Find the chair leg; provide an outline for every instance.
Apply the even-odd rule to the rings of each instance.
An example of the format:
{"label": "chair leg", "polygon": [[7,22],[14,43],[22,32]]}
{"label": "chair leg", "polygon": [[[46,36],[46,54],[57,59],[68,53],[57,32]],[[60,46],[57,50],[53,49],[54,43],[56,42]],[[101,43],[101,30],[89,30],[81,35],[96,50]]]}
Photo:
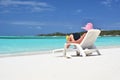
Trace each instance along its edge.
{"label": "chair leg", "polygon": [[97,54],[100,55],[101,55],[99,51],[95,45],[94,44],[93,49],[96,49]]}
{"label": "chair leg", "polygon": [[95,45],[94,48],[95,48],[97,53],[99,54],[97,55],[101,55],[99,51]]}
{"label": "chair leg", "polygon": [[99,54],[97,55],[101,55],[102,54],[98,51],[100,50],[95,51]]}
{"label": "chair leg", "polygon": [[82,49],[81,54],[83,57],[86,57],[86,55]]}
{"label": "chair leg", "polygon": [[64,51],[63,52],[65,58],[66,55],[66,51],[67,47],[66,46],[66,42],[64,45]]}
{"label": "chair leg", "polygon": [[80,53],[83,57],[86,57],[86,55],[84,51],[81,46],[77,45],[77,47]]}
{"label": "chair leg", "polygon": [[80,56],[80,52],[76,51],[76,55],[79,56]]}

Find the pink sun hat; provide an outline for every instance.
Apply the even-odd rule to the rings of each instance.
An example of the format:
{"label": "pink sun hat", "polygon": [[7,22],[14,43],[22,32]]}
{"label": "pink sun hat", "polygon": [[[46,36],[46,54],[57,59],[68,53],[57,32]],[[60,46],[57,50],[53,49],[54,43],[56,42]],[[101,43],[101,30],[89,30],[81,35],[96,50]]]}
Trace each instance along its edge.
{"label": "pink sun hat", "polygon": [[88,24],[84,27],[81,28],[85,30],[87,31],[91,29],[93,29],[93,24],[91,23],[86,23]]}

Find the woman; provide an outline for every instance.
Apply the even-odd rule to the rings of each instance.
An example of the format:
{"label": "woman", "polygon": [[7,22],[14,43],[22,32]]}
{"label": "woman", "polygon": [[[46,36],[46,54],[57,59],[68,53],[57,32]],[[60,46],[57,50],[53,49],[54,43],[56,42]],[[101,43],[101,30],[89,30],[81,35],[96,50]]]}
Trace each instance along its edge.
{"label": "woman", "polygon": [[[76,33],[72,34],[71,35],[66,37],[67,41],[67,46],[65,47],[69,48],[71,42],[72,43],[76,43],[80,44],[84,38],[86,34],[87,33],[85,33],[80,36],[80,34]],[[93,29],[93,24],[91,23],[86,23],[88,24],[84,27],[81,28],[85,30],[87,31],[91,29]]]}

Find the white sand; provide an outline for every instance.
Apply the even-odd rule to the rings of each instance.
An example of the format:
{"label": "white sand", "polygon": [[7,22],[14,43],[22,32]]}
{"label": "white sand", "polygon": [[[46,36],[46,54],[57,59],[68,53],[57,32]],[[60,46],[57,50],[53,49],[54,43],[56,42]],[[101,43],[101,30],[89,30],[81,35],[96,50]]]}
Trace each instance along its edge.
{"label": "white sand", "polygon": [[[73,56],[71,59],[67,59],[63,57],[62,58],[62,53],[49,54],[45,54],[41,55],[42,54],[26,56],[1,57],[0,60],[0,80],[120,80],[120,48],[112,48],[110,49],[100,49],[100,51],[102,55],[98,56],[95,56],[96,54],[92,56],[82,57]],[[73,55],[75,55],[74,53]]]}

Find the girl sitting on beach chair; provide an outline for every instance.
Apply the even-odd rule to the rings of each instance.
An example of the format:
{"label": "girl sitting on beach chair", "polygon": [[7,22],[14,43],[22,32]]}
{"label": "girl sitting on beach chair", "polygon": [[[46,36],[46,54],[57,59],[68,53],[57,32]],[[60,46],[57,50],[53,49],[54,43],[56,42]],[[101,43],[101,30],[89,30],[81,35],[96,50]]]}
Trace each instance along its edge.
{"label": "girl sitting on beach chair", "polygon": [[[66,47],[69,48],[71,42],[72,43],[76,43],[80,44],[84,38],[86,34],[86,32],[80,36],[80,34],[79,33],[75,33],[71,34],[68,36],[66,36],[67,43]],[[86,23],[88,24],[84,27],[81,28],[85,30],[87,31],[91,29],[93,29],[93,24],[91,23]]]}

